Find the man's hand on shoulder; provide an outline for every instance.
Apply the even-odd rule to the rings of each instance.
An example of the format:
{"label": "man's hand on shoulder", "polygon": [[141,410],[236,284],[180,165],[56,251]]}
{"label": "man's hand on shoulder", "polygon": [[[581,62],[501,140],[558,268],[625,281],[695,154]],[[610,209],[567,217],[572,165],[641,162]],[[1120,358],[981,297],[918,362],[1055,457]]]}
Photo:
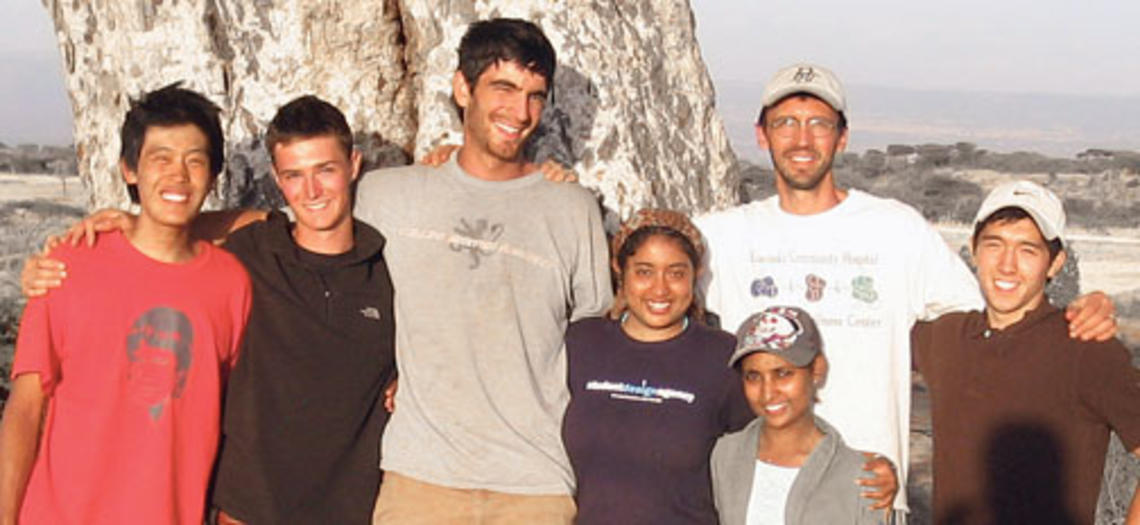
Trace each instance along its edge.
{"label": "man's hand on shoulder", "polygon": [[1071,338],[1083,341],[1107,341],[1116,336],[1118,327],[1117,322],[1115,305],[1107,295],[1099,290],[1077,298],[1066,307],[1065,316],[1069,323],[1069,333]]}
{"label": "man's hand on shoulder", "polygon": [[552,159],[548,159],[542,163],[539,167],[543,174],[545,179],[554,182],[577,183],[579,180],[577,173],[572,169]]}
{"label": "man's hand on shoulder", "polygon": [[199,214],[192,224],[192,233],[195,238],[219,245],[223,244],[230,234],[252,223],[268,220],[269,212],[265,210],[255,209],[231,209],[205,212]]}
{"label": "man's hand on shoulder", "polygon": [[442,144],[436,146],[418,161],[422,165],[437,167],[447,162],[451,157],[460,147],[459,145],[449,144]]}
{"label": "man's hand on shoulder", "polygon": [[62,285],[63,280],[67,276],[65,263],[51,258],[46,254],[33,254],[26,259],[20,279],[21,293],[26,297],[31,298],[43,296],[49,291]]}
{"label": "man's hand on shoulder", "polygon": [[[114,231],[122,231],[127,234],[133,230],[137,221],[137,216],[118,209],[105,208],[94,212],[73,225],[62,235],[61,241],[77,247],[83,241],[89,248],[94,245],[99,234]],[[51,243],[51,237],[47,243]]]}
{"label": "man's hand on shoulder", "polygon": [[117,209],[102,209],[82,219],[68,228],[66,232],[59,236],[48,236],[40,253],[31,255],[26,259],[20,278],[21,292],[28,298],[43,296],[52,289],[60,287],[67,275],[65,263],[50,257],[51,252],[62,243],[75,247],[82,243],[89,247],[93,247],[99,234],[117,230],[128,232],[134,228],[136,216]]}

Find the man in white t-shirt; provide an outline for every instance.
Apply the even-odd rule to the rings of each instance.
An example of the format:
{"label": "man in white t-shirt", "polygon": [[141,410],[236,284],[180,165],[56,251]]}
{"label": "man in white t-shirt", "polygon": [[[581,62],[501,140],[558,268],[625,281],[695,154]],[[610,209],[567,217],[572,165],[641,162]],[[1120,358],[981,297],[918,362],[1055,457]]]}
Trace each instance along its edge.
{"label": "man in white t-shirt", "polygon": [[[721,316],[722,328],[732,331],[749,315],[773,304],[797,305],[810,312],[820,327],[826,348],[831,349],[829,382],[821,392],[818,413],[837,427],[853,448],[885,454],[898,468],[901,482],[905,487],[910,409],[910,329],[916,320],[930,320],[949,312],[979,309],[984,306],[974,276],[916,210],[903,203],[836,186],[831,163],[847,144],[846,97],[838,78],[829,70],[812,64],[797,64],[779,70],[763,91],[761,112],[755,128],[759,146],[769,151],[776,176],[777,196],[697,218],[695,222],[706,236],[708,264],[702,283],[709,310]],[[1105,339],[1115,333],[1114,306],[1099,292],[1077,313],[1070,312],[1071,330],[1082,339]],[[894,502],[901,522],[907,507],[903,489]]]}

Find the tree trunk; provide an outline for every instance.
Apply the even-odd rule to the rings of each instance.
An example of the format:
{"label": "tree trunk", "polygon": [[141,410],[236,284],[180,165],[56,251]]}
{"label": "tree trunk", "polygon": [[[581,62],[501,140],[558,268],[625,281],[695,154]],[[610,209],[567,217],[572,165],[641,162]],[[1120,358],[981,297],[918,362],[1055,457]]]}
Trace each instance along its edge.
{"label": "tree trunk", "polygon": [[91,190],[93,207],[124,206],[128,199],[117,168],[119,127],[131,97],[178,80],[208,96],[224,109],[228,168],[208,206],[266,205],[268,159],[261,142],[264,129],[277,107],[300,94],[313,93],[339,106],[345,113],[370,166],[401,165],[437,144],[461,142],[458,116],[449,93],[458,42],[470,21],[496,16],[524,17],[540,25],[554,44],[559,60],[553,95],[529,151],[537,159],[555,158],[574,167],[584,184],[599,191],[607,208],[623,214],[650,205],[696,212],[737,202],[736,164],[714,105],[713,89],[696,45],[692,12],[685,0],[514,1],[412,0],[42,0],[54,19],[62,52],[67,86],[73,107],[80,175]]}

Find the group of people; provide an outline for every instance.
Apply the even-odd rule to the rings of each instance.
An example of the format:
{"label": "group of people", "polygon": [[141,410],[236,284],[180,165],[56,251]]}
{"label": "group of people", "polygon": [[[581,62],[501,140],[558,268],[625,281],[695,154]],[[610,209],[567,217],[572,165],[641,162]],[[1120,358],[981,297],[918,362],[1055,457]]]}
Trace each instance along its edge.
{"label": "group of people", "polygon": [[996,188],[979,209],[971,244],[977,279],[917,212],[903,204],[837,185],[830,165],[847,142],[846,97],[837,77],[822,67],[802,63],[780,70],[765,87],[755,134],[775,165],[777,196],[697,218],[658,208],[637,211],[608,241],[593,194],[572,182],[550,180],[522,154],[553,88],[556,52],[536,24],[511,18],[472,23],[461,41],[452,94],[462,116],[463,145],[439,166],[418,165],[364,173],[343,113],[318,97],[302,96],[280,107],[265,133],[275,181],[292,213],[254,210],[198,211],[225,160],[218,107],[199,94],[173,84],[133,99],[122,128],[120,169],[140,212],[100,211],[84,225],[102,231],[85,246],[61,245],[28,261],[21,281],[30,299],[23,315],[0,437],[0,523],[83,523],[543,523],[903,523],[906,518],[905,490],[912,360],[931,386],[936,523],[1091,523],[1110,429],[1140,454],[1140,374],[1115,336],[1114,307],[1101,292],[1082,297],[1064,313],[1049,304],[1043,286],[1064,264],[1064,212],[1055,194],[1024,180]]}

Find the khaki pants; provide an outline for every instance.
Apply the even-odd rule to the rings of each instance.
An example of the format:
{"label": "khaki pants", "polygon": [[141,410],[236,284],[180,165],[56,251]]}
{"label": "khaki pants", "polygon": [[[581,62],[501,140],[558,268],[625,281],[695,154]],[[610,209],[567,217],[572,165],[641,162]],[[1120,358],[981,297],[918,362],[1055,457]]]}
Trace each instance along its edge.
{"label": "khaki pants", "polygon": [[576,506],[569,495],[524,495],[474,489],[456,489],[423,482],[392,472],[385,472],[373,512],[373,525],[533,525],[571,525],[576,514]]}

